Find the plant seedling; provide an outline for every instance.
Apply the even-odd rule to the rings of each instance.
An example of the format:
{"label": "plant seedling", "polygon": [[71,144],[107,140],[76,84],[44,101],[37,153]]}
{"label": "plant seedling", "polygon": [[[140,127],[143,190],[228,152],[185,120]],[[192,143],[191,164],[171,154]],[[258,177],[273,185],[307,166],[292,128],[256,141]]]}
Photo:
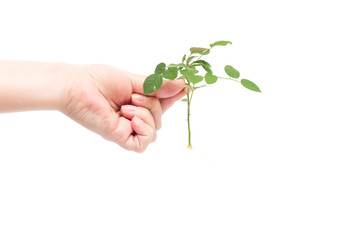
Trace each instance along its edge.
{"label": "plant seedling", "polygon": [[[225,65],[224,70],[228,77],[221,77],[214,74],[209,63],[201,58],[211,52],[214,47],[219,46],[225,46],[233,43],[229,41],[218,41],[211,44],[209,48],[197,47],[190,47],[190,54],[183,56],[181,63],[167,65],[162,62],[157,65],[154,73],[148,76],[143,83],[144,94],[149,94],[154,92],[160,88],[163,82],[163,78],[170,80],[177,79],[180,72],[179,79],[183,79],[187,82],[183,86],[187,97],[181,100],[187,104],[187,113],[188,135],[188,147],[192,149],[191,141],[190,118],[190,108],[194,92],[198,89],[215,83],[220,79],[231,80],[242,84],[247,89],[257,92],[261,92],[258,86],[248,79],[243,79],[239,80],[240,76],[240,71],[229,65]],[[200,74],[198,68],[203,70],[204,74]],[[197,85],[205,80],[205,84]]]}

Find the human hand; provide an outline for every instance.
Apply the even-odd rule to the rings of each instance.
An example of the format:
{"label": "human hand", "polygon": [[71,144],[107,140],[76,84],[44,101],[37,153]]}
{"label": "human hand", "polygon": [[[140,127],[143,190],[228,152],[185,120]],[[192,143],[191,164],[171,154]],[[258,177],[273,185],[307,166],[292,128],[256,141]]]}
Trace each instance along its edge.
{"label": "human hand", "polygon": [[161,125],[161,115],[173,104],[178,100],[185,96],[182,85],[185,81],[181,80],[165,81],[163,85],[159,90],[152,94],[144,96],[142,84],[146,77],[128,72],[106,65],[77,65],[75,71],[67,77],[63,103],[61,109],[62,112],[85,127],[97,133],[106,139],[114,142],[126,149],[138,152],[143,152],[149,144],[156,140],[156,131],[160,129]]}

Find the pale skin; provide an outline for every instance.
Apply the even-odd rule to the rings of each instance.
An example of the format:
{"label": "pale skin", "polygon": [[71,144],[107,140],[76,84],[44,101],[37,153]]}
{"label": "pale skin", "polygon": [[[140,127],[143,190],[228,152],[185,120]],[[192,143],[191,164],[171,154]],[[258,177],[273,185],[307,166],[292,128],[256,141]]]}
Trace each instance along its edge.
{"label": "pale skin", "polygon": [[161,88],[151,95],[143,95],[143,82],[147,76],[135,74],[107,65],[84,65],[74,64],[0,60],[0,113],[35,110],[58,110],[88,129],[95,132],[107,140],[115,142],[125,149],[143,153],[149,144],[155,141],[157,132],[161,127],[161,115],[178,100],[186,95],[182,86],[185,82],[181,80],[165,81]]}

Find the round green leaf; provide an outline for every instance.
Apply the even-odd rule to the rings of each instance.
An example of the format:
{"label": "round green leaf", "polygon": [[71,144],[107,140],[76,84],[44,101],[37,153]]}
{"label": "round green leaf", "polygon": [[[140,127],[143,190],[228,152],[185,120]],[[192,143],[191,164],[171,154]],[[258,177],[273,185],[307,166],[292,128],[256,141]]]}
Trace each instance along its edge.
{"label": "round green leaf", "polygon": [[194,75],[189,69],[185,68],[185,69],[180,70],[180,73],[186,77],[188,77],[190,75]]}
{"label": "round green leaf", "polygon": [[178,74],[178,68],[176,67],[171,67],[169,68],[162,73],[162,74],[164,78],[172,80],[176,78]]}
{"label": "round green leaf", "polygon": [[251,81],[246,79],[241,79],[241,84],[246,88],[253,91],[257,92],[261,92],[261,91],[257,85]]}
{"label": "round green leaf", "polygon": [[218,76],[213,75],[210,73],[206,73],[205,76],[205,82],[208,84],[212,84],[216,82],[218,78],[216,77]]}
{"label": "round green leaf", "polygon": [[201,82],[203,80],[203,76],[199,75],[190,75],[188,79],[191,83],[195,84]]}
{"label": "round green leaf", "polygon": [[164,72],[166,68],[166,64],[162,62],[163,63],[159,63],[156,67],[155,72],[155,74],[160,74]]}
{"label": "round green leaf", "polygon": [[160,88],[162,84],[163,80],[162,76],[159,74],[150,74],[145,80],[143,84],[143,88],[144,94],[149,94],[154,92]]}
{"label": "round green leaf", "polygon": [[239,78],[240,76],[240,75],[239,71],[232,67],[233,66],[227,65],[225,67],[225,71],[227,75],[233,78]]}

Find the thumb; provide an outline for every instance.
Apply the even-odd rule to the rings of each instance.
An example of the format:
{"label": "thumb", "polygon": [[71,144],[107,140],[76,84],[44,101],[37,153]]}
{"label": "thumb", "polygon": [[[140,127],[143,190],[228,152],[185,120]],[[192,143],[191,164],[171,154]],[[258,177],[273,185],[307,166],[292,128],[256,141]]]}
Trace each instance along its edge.
{"label": "thumb", "polygon": [[158,90],[154,92],[154,95],[158,98],[169,98],[174,96],[183,91],[184,87],[185,81],[181,79],[178,79],[174,80],[163,80],[163,82],[162,86]]}
{"label": "thumb", "polygon": [[[158,98],[166,98],[174,96],[180,92],[184,89],[184,87],[180,85],[185,85],[185,81],[181,79],[171,80],[165,80],[164,78],[162,86],[158,90],[153,93],[149,94],[146,95],[150,96],[154,96]],[[143,94],[143,82],[145,81],[146,77],[147,76],[132,73],[128,73],[133,87],[133,92],[136,93]]]}

